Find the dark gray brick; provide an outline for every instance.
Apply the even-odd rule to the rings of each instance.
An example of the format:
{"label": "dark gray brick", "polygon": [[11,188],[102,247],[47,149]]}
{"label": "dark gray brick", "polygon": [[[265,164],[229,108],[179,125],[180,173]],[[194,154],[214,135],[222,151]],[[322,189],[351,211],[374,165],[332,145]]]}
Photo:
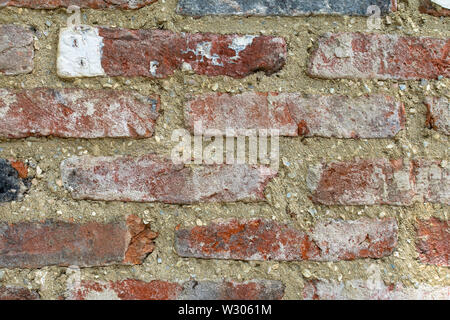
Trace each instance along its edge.
{"label": "dark gray brick", "polygon": [[381,10],[382,15],[395,10],[396,6],[396,0],[297,0],[179,0],[177,11],[179,14],[196,16],[213,15],[272,16],[297,16],[313,14],[365,15],[367,15],[367,8],[372,5],[377,5]]}
{"label": "dark gray brick", "polygon": [[23,195],[28,189],[29,183],[28,179],[21,179],[17,170],[12,167],[10,162],[4,159],[0,159],[0,202],[8,202],[22,199]]}

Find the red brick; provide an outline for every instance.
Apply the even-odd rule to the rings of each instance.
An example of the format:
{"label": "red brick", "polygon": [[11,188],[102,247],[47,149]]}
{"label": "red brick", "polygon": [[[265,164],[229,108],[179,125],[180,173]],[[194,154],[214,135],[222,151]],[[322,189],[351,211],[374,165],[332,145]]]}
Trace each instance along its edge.
{"label": "red brick", "polygon": [[39,294],[36,291],[25,288],[9,286],[0,286],[0,300],[39,300],[40,298]]}
{"label": "red brick", "polygon": [[356,205],[364,204],[368,205],[379,204],[402,205],[411,204],[414,193],[413,186],[412,168],[411,163],[403,164],[402,160],[397,160],[391,161],[384,159],[378,159],[374,160],[360,160],[344,162],[332,162],[328,164],[320,164],[310,168],[307,179],[308,188],[312,191],[312,198],[315,203],[327,204]]}
{"label": "red brick", "polygon": [[432,15],[437,17],[446,16],[450,16],[450,10],[445,8],[439,8],[435,5],[429,0],[421,0],[421,3],[419,9],[421,13],[424,13]]}
{"label": "red brick", "polygon": [[10,160],[10,164],[18,173],[18,174],[21,179],[26,179],[28,176],[28,168],[22,161],[18,161]]}
{"label": "red brick", "polygon": [[156,280],[149,282],[128,279],[121,281],[104,283],[89,281],[82,281],[79,288],[69,288],[68,299],[73,300],[148,300],[174,300],[179,295],[183,288],[179,284]]}
{"label": "red brick", "polygon": [[409,37],[396,35],[349,33],[337,33],[335,34],[326,34],[319,39],[318,47],[312,54],[308,70],[308,74],[314,77],[330,79],[345,78],[415,80],[420,79],[435,79],[439,76],[450,77],[450,57],[448,53],[450,48],[450,39],[439,39],[428,37]]}
{"label": "red brick", "polygon": [[147,255],[153,251],[154,245],[152,241],[157,235],[149,230],[149,226],[144,226],[140,219],[130,215],[125,221],[103,224],[92,222],[82,224],[52,221],[38,222],[23,222],[11,224],[5,223],[0,223],[0,268],[37,268],[54,265],[61,266],[77,265],[81,267],[102,266],[116,264],[140,264]]}
{"label": "red brick", "polygon": [[428,97],[424,100],[428,110],[427,119],[426,125],[429,127],[441,132],[447,135],[450,135],[450,104],[447,98],[443,97]]}
{"label": "red brick", "polygon": [[[34,47],[34,35],[32,31],[25,27],[17,25],[0,25],[0,74],[10,75],[14,75],[30,73],[33,69]],[[0,116],[2,113],[0,108],[0,110]]]}
{"label": "red brick", "polygon": [[132,92],[126,92],[106,90],[57,89],[38,88],[18,91],[6,89],[0,89],[0,137],[7,138],[22,138],[32,136],[52,136],[68,138],[85,138],[120,137],[143,138],[152,136],[159,109],[159,97],[148,97]]}
{"label": "red brick", "polygon": [[374,220],[364,219],[353,221],[342,221],[332,220],[317,224],[311,231],[303,231],[269,220],[256,219],[244,220],[231,219],[215,221],[206,226],[198,226],[187,229],[180,229],[176,231],[176,238],[175,247],[178,254],[183,257],[188,257],[212,259],[300,261],[304,260],[319,261],[329,261],[352,260],[359,258],[379,258],[390,255],[397,244],[397,223],[394,219]]}
{"label": "red brick", "polygon": [[194,123],[201,121],[203,131],[201,133],[205,135],[209,135],[207,130],[215,129],[225,136],[227,129],[233,129],[237,135],[245,135],[245,131],[249,129],[256,130],[278,129],[281,136],[299,136],[297,135],[348,138],[383,138],[395,136],[405,125],[405,114],[403,104],[394,100],[393,98],[381,95],[373,95],[356,98],[335,95],[331,96],[305,95],[297,93],[246,93],[235,95],[218,93],[216,94],[206,94],[195,97],[188,102],[185,107],[185,121],[190,131],[194,133]]}
{"label": "red brick", "polygon": [[226,281],[214,282],[216,281],[189,281],[182,284],[157,280],[149,282],[128,279],[128,280],[104,283],[83,280],[79,288],[68,288],[67,298],[74,300],[95,300],[99,299],[110,300],[277,300],[282,298],[284,294],[284,286],[280,281],[260,280],[256,280],[244,282]]}
{"label": "red brick", "polygon": [[202,202],[264,201],[264,190],[269,180],[277,174],[268,167],[262,166],[236,165],[208,165],[196,167],[186,167],[182,164],[176,165],[169,159],[165,159],[154,154],[151,154],[137,158],[125,157],[74,157],[61,162],[61,175],[65,186],[71,193],[73,198],[78,199],[105,200],[110,201],[161,202],[175,204],[184,204]]}
{"label": "red brick", "polygon": [[312,193],[312,200],[316,203],[331,205],[373,205],[377,204],[400,205],[411,205],[415,202],[427,202],[449,204],[450,200],[449,192],[450,180],[450,170],[446,162],[424,160],[406,161],[400,160],[376,159],[372,160],[359,160],[344,162],[332,162],[328,164],[320,164],[310,168],[307,179],[308,187]]}
{"label": "red brick", "polygon": [[450,224],[448,220],[444,221],[436,218],[432,218],[427,220],[419,220],[416,227],[417,231],[417,250],[419,253],[419,260],[424,263],[432,265],[443,266],[450,266]]}
{"label": "red brick", "polygon": [[303,292],[304,299],[309,300],[400,300],[450,300],[450,287],[442,287],[432,286],[425,283],[418,283],[415,287],[404,286],[401,282],[390,284],[386,284],[380,279],[369,279],[367,280],[359,279],[340,282],[329,280],[315,280],[306,282]]}
{"label": "red brick", "polygon": [[158,0],[116,0],[112,1],[108,0],[32,0],[34,1],[26,0],[10,0],[5,4],[8,6],[22,7],[26,8],[39,9],[47,9],[66,8],[72,5],[82,8],[103,9],[107,8],[128,9],[136,9],[152,4]]}
{"label": "red brick", "polygon": [[100,28],[82,26],[75,29],[61,29],[58,54],[58,74],[62,77],[116,76],[133,77],[165,78],[172,75],[175,71],[184,68],[200,75],[215,76],[224,75],[236,78],[241,78],[258,71],[264,71],[268,76],[278,71],[284,66],[287,53],[285,41],[280,37],[260,36],[222,35],[207,33],[190,34],[184,33],[176,33],[164,30],[139,30]]}

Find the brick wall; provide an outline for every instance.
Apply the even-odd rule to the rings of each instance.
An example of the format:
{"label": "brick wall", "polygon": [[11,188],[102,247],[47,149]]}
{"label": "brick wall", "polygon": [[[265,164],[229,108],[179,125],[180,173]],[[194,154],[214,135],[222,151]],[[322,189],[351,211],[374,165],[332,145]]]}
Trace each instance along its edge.
{"label": "brick wall", "polygon": [[[448,162],[450,46],[448,10],[429,1],[361,0],[331,1],[258,1],[187,0],[95,1],[31,1],[9,0],[0,11],[0,299],[450,299],[449,242],[450,166]],[[171,152],[178,142],[172,140],[172,132],[181,129],[206,135],[202,146],[207,150],[210,129],[222,137],[232,128],[238,141],[245,130],[279,130],[279,169],[260,163],[215,164],[201,161],[185,164],[171,162]],[[72,4],[81,7],[81,26],[67,26],[67,7]],[[367,7],[377,5],[380,10],[379,26]]]}

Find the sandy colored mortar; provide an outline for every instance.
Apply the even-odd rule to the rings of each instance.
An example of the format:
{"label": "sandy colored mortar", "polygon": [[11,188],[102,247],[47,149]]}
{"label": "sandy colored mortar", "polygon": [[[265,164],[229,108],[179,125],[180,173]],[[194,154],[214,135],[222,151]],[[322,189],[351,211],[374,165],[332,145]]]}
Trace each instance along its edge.
{"label": "sandy colored mortar", "polygon": [[[162,111],[156,127],[156,137],[143,140],[121,139],[84,140],[78,139],[33,138],[0,141],[0,157],[7,158],[14,157],[28,162],[34,177],[37,165],[43,172],[35,178],[33,188],[22,202],[0,204],[0,220],[9,222],[52,218],[79,222],[90,221],[110,221],[131,213],[136,214],[152,225],[152,229],[160,234],[156,241],[156,249],[141,266],[88,268],[82,270],[82,278],[96,280],[112,280],[129,278],[145,280],[160,279],[185,281],[191,278],[212,280],[226,278],[238,280],[261,278],[280,280],[286,284],[285,299],[300,299],[305,279],[317,277],[341,280],[370,277],[366,270],[375,264],[386,283],[401,281],[408,287],[423,282],[439,286],[450,285],[450,269],[422,265],[416,260],[414,223],[416,218],[428,218],[433,216],[448,220],[449,206],[437,204],[417,204],[411,207],[369,206],[353,206],[345,207],[313,205],[309,199],[305,179],[308,166],[323,160],[349,160],[355,158],[412,158],[449,159],[448,137],[425,128],[426,109],[422,102],[425,95],[449,96],[450,79],[421,82],[326,80],[311,79],[305,73],[307,60],[317,38],[324,32],[349,31],[366,31],[366,18],[320,17],[271,18],[207,17],[196,19],[175,15],[176,0],[161,0],[155,4],[137,11],[82,10],[82,22],[91,25],[131,28],[161,28],[179,32],[209,32],[275,35],[284,37],[288,43],[289,57],[283,71],[270,77],[260,73],[241,79],[199,76],[178,72],[171,78],[164,80],[113,78],[100,78],[65,81],[56,76],[56,50],[59,28],[66,25],[67,14],[64,9],[51,11],[5,8],[0,10],[0,23],[31,24],[37,31],[35,67],[32,74],[12,77],[0,76],[0,87],[13,88],[60,87],[132,89],[142,94],[161,94]],[[187,206],[91,201],[74,201],[61,186],[59,165],[62,160],[73,155],[141,155],[152,152],[168,155],[174,143],[170,141],[172,130],[183,127],[183,106],[186,94],[217,92],[273,91],[327,94],[333,87],[335,93],[356,96],[370,92],[389,94],[404,102],[407,112],[407,128],[394,139],[368,140],[346,140],[319,138],[280,138],[281,162],[279,176],[271,182],[266,190],[267,203],[206,204]],[[399,222],[399,244],[393,255],[379,260],[368,259],[338,263],[290,262],[249,262],[184,259],[177,256],[173,248],[174,228],[179,224],[188,226],[207,222],[220,217],[257,217],[272,218],[298,228],[308,228],[320,220],[331,218],[353,219],[379,216],[396,217]],[[390,24],[383,18],[382,29],[376,32],[441,37],[450,37],[450,24],[448,19],[419,14],[417,0],[401,1],[399,12],[389,15]],[[38,270],[0,269],[0,284],[16,284],[39,290],[42,298],[55,299],[64,293],[68,276],[67,268],[48,267]],[[406,84],[406,90],[400,91],[398,84]]]}

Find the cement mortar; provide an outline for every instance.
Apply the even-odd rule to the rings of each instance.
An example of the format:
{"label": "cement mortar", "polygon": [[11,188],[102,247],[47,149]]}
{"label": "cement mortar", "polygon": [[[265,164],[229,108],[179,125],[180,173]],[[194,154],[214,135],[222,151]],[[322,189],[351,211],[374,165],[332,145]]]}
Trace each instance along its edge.
{"label": "cement mortar", "polygon": [[[0,141],[0,157],[21,159],[31,166],[30,175],[35,176],[31,190],[24,201],[0,204],[0,220],[9,222],[54,219],[80,222],[93,221],[108,222],[132,213],[140,216],[160,234],[156,241],[156,250],[139,266],[118,266],[81,269],[82,278],[101,281],[131,278],[147,281],[158,279],[173,281],[233,279],[237,280],[266,279],[281,280],[286,286],[285,299],[300,299],[305,279],[320,278],[340,280],[367,279],[375,268],[386,283],[402,282],[407,286],[416,286],[420,283],[441,286],[450,286],[450,272],[448,268],[423,265],[417,261],[414,226],[416,219],[434,217],[448,219],[449,206],[438,204],[416,204],[410,207],[372,206],[315,206],[308,198],[306,179],[307,167],[323,160],[350,160],[356,158],[409,158],[448,159],[448,137],[425,128],[426,108],[422,101],[427,94],[450,98],[449,79],[422,81],[329,80],[311,79],[305,73],[308,57],[319,36],[326,32],[351,31],[367,32],[367,18],[334,16],[294,17],[206,17],[196,19],[175,14],[176,0],[162,0],[138,11],[102,10],[82,10],[82,24],[139,29],[144,28],[160,28],[180,32],[203,32],[275,35],[284,37],[288,44],[288,59],[283,71],[269,77],[260,72],[244,79],[198,76],[179,71],[165,81],[139,78],[102,78],[63,80],[56,76],[56,57],[59,28],[65,26],[68,15],[65,10],[35,10],[15,8],[0,9],[0,24],[14,23],[33,26],[36,30],[34,69],[32,74],[0,77],[0,87],[17,89],[38,87],[65,88],[73,87],[112,90],[134,90],[142,94],[160,94],[162,103],[162,111],[156,127],[156,137],[142,140],[122,139],[100,139],[90,140],[74,139],[34,138]],[[236,93],[251,91],[271,91],[358,96],[369,93],[389,94],[404,103],[407,111],[407,128],[394,139],[364,140],[349,140],[318,138],[294,138],[284,137],[280,139],[280,169],[278,177],[271,182],[266,190],[267,203],[202,204],[186,206],[73,200],[61,185],[59,166],[62,160],[74,155],[142,155],[153,151],[168,156],[175,143],[170,141],[173,129],[184,128],[183,109],[187,94],[209,93],[214,91]],[[217,218],[238,217],[246,218],[257,217],[270,218],[298,228],[310,228],[319,221],[331,218],[353,219],[384,216],[397,218],[399,225],[399,245],[391,256],[379,260],[367,259],[334,263],[296,262],[250,262],[190,259],[179,258],[173,248],[175,227],[202,224]],[[373,32],[445,38],[450,36],[449,18],[438,18],[418,13],[418,0],[400,1],[399,11],[383,18],[381,29]],[[38,270],[16,269],[0,269],[0,284],[17,285],[39,290],[43,299],[56,299],[64,294],[70,270],[58,267],[46,267]],[[406,90],[400,90],[399,85],[406,85]]]}

